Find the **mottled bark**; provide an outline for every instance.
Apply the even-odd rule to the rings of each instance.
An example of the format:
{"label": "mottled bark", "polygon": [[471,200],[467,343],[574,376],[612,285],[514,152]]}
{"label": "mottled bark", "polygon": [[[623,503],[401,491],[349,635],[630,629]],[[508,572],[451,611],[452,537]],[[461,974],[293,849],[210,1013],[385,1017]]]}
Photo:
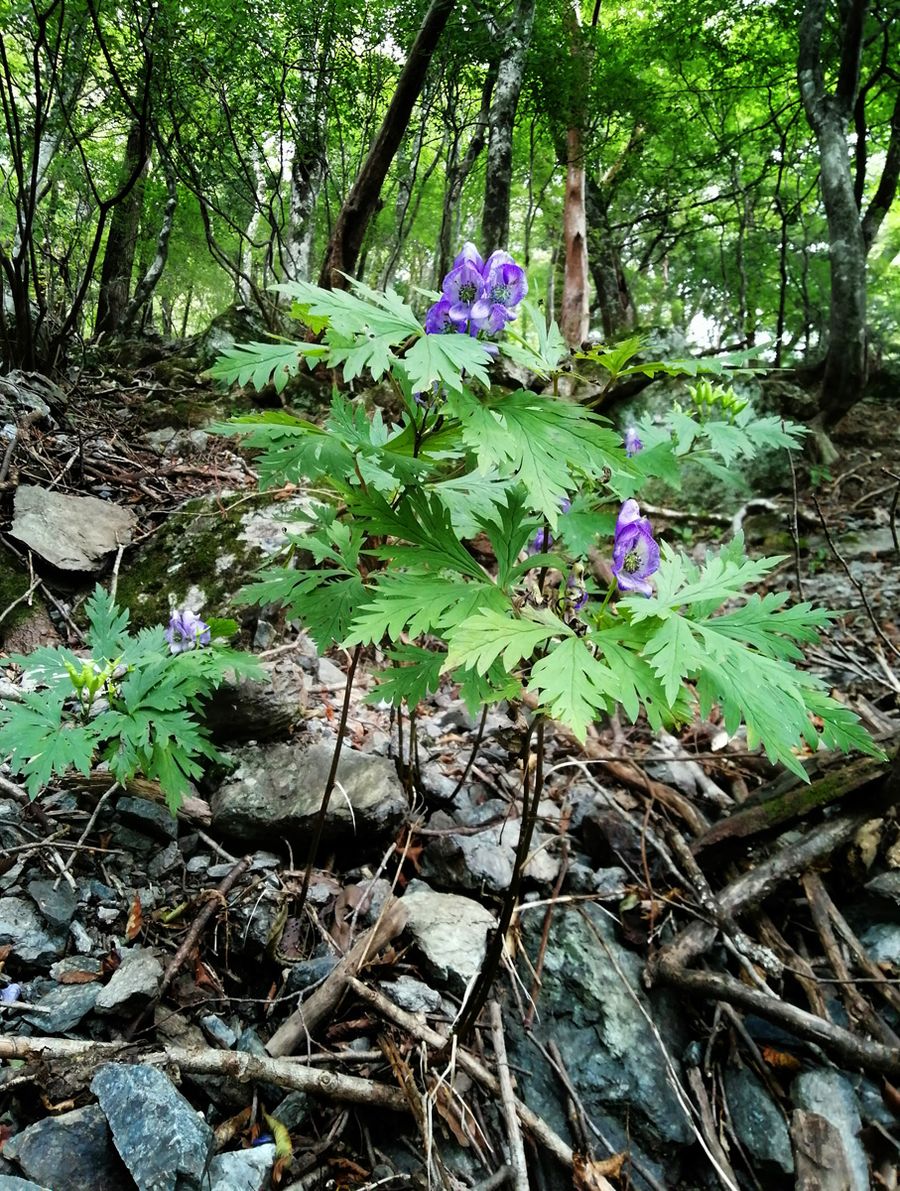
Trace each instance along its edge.
{"label": "mottled bark", "polygon": [[430,61],[457,0],[432,0],[397,82],[392,99],[375,140],[340,212],[331,236],[320,277],[320,284],[327,288],[345,288],[347,274],[353,274],[367,228],[379,201],[382,185],[408,126],[414,106],[421,93]]}
{"label": "mottled bark", "polygon": [[571,127],[567,134],[567,173],[564,216],[565,262],[564,282],[560,316],[560,329],[569,348],[578,349],[586,338],[589,325],[589,283],[585,202],[585,172],[580,127]]}
{"label": "mottled bark", "polygon": [[635,324],[636,312],[616,241],[610,225],[608,205],[600,187],[588,177],[585,191],[590,273],[595,285],[605,339],[610,339],[622,332],[632,330]]}
{"label": "mottled bark", "polygon": [[134,122],[129,130],[121,174],[123,180],[138,172],[138,179],[123,200],[113,209],[101,268],[94,335],[113,334],[119,329],[128,305],[140,220],[143,206],[145,173],[149,158],[147,138],[140,122]]}
{"label": "mottled bark", "polygon": [[508,245],[513,156],[513,136],[516,113],[522,86],[526,58],[531,39],[536,0],[519,0],[505,36],[505,49],[499,63],[490,114],[481,240],[481,249],[485,257],[497,249],[506,249]]}
{"label": "mottled bark", "polygon": [[[863,228],[870,217],[860,217],[847,140],[847,127],[857,103],[864,24],[870,0],[854,0],[842,10],[840,70],[834,92],[827,92],[822,61],[822,38],[828,0],[806,0],[800,26],[798,65],[798,82],[807,120],[816,137],[820,159],[820,185],[828,226],[831,270],[829,336],[821,390],[819,423],[827,431],[862,397],[867,373],[866,330],[866,254],[871,242]],[[893,165],[900,174],[900,160],[893,161],[889,151],[887,166]],[[871,214],[870,226],[879,223],[877,211]],[[894,134],[891,146],[900,153]]]}
{"label": "mottled bark", "polygon": [[[167,191],[167,201],[164,209],[162,223],[158,234],[155,255],[135,289],[134,294],[123,315],[120,325],[120,331],[126,331],[131,327],[140,311],[148,304],[167,263],[169,243],[178,199],[176,179],[172,170],[168,168],[166,173]],[[188,304],[191,298],[188,294]]]}

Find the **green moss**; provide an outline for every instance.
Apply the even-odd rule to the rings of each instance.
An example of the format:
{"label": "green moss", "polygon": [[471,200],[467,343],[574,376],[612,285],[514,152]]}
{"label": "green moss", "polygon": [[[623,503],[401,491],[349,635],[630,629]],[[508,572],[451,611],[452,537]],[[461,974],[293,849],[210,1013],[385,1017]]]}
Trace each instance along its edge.
{"label": "green moss", "polygon": [[[11,604],[28,590],[30,580],[27,568],[21,563],[7,550],[0,548],[0,612],[4,611]],[[23,601],[12,610],[0,624],[0,645],[11,629],[33,615],[33,608]]]}
{"label": "green moss", "polygon": [[140,627],[167,622],[172,605],[194,605],[208,615],[223,616],[234,614],[233,598],[262,560],[261,551],[240,538],[243,522],[251,506],[244,502],[231,511],[226,502],[212,497],[203,497],[188,502],[172,514],[163,526],[122,569],[118,586],[118,600],[131,610],[133,625]]}

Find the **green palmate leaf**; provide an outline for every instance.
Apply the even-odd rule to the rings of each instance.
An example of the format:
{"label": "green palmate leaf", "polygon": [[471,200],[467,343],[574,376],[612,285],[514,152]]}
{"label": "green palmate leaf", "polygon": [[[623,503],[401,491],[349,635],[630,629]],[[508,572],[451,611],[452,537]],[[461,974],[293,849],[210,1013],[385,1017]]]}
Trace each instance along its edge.
{"label": "green palmate leaf", "polygon": [[481,402],[470,393],[463,392],[447,401],[448,412],[460,420],[464,442],[476,454],[481,472],[518,478],[526,490],[530,507],[542,513],[553,528],[556,524],[562,499],[577,486],[577,477],[597,478],[606,470],[629,472],[630,464],[625,458],[619,436],[607,428],[594,416],[580,407],[561,400],[522,390]]}
{"label": "green palmate leaf", "polygon": [[235,418],[227,423],[212,427],[218,433],[242,436],[245,447],[262,450],[262,455],[254,462],[261,489],[282,487],[287,483],[299,483],[305,479],[315,480],[322,476],[345,476],[353,472],[353,455],[339,439],[312,422],[280,412]]}
{"label": "green palmate leaf", "polygon": [[594,501],[587,495],[579,494],[573,499],[569,513],[561,513],[557,528],[558,534],[574,557],[586,555],[588,550],[596,545],[598,537],[606,540],[613,534],[618,511],[596,509]]}
{"label": "green palmate leaf", "polygon": [[377,643],[386,635],[395,642],[405,633],[415,637],[428,633],[439,635],[471,616],[481,608],[492,606],[502,609],[505,605],[503,598],[493,585],[484,582],[476,583],[458,576],[410,570],[383,574],[369,591],[367,599],[354,618],[350,633],[342,643],[346,645]]}
{"label": "green palmate leaf", "polygon": [[703,657],[688,620],[681,616],[675,615],[663,621],[644,646],[643,653],[648,658],[653,669],[662,682],[665,699],[670,706],[674,703],[685,675],[695,672],[703,663]]}
{"label": "green palmate leaf", "polygon": [[293,570],[285,568],[268,568],[258,579],[241,590],[238,596],[240,603],[254,604],[283,603],[291,616],[301,620],[320,652],[344,639],[349,632],[352,620],[359,608],[367,599],[367,590],[358,574],[349,574],[341,570]]}
{"label": "green palmate leaf", "polygon": [[411,709],[416,707],[422,700],[439,688],[442,670],[446,659],[446,652],[426,649],[415,645],[402,644],[389,651],[387,656],[396,664],[379,674],[377,686],[366,695],[366,701],[371,703],[383,700],[398,706],[404,701]]}
{"label": "green palmate leaf", "polygon": [[462,377],[464,373],[475,378],[486,387],[490,384],[487,368],[490,358],[483,344],[466,335],[452,334],[423,334],[407,351],[401,363],[413,392],[428,393],[434,383],[452,391],[461,391],[463,387]]}
{"label": "green palmate leaf", "polygon": [[546,655],[534,663],[527,689],[540,693],[542,707],[553,717],[570,728],[581,741],[585,740],[587,728],[600,711],[611,710],[617,701],[615,674],[591,653],[590,649],[582,639],[571,636],[551,646]]}
{"label": "green palmate leaf", "polygon": [[327,355],[329,350],[321,345],[302,343],[271,343],[253,342],[226,349],[213,366],[204,375],[228,384],[237,382],[243,386],[251,382],[258,391],[271,381],[279,393],[283,391],[290,377],[298,373],[302,362],[306,362],[310,366]]}
{"label": "green palmate leaf", "polygon": [[512,328],[507,328],[506,336],[501,340],[500,349],[504,355],[545,379],[557,371],[568,355],[568,348],[555,321],[548,326],[544,315],[537,303],[525,301],[522,305],[536,333],[538,341],[537,350],[533,349],[520,334]]}
{"label": "green palmate leaf", "polygon": [[460,666],[472,667],[483,676],[497,660],[502,658],[503,665],[509,672],[524,658],[529,658],[537,647],[554,636],[573,636],[572,631],[550,611],[545,609],[534,610],[526,617],[516,618],[488,607],[447,633],[448,651],[446,669],[453,670]]}
{"label": "green palmate leaf", "polygon": [[62,698],[64,691],[56,692],[22,692],[22,702],[4,707],[0,720],[0,756],[7,757],[12,772],[23,777],[28,794],[34,798],[53,776],[72,768],[85,775],[90,773],[100,735],[95,723],[62,722]]}
{"label": "green palmate leaf", "polygon": [[508,673],[501,662],[497,660],[483,675],[471,667],[461,667],[454,671],[452,677],[459,684],[461,697],[470,713],[474,715],[482,705],[496,703],[506,699],[512,700],[520,698],[522,693],[521,683],[515,676]]}
{"label": "green palmate leaf", "polygon": [[365,518],[370,534],[394,538],[399,540],[371,551],[378,557],[391,559],[400,564],[424,566],[436,571],[453,570],[484,583],[490,581],[453,532],[449,512],[436,495],[422,495],[414,501],[405,496],[394,508],[379,494],[370,492],[359,496],[354,505],[354,513]]}
{"label": "green palmate leaf", "polygon": [[480,528],[486,533],[492,546],[498,569],[497,581],[500,587],[505,589],[510,581],[520,553],[537,529],[526,516],[527,505],[525,492],[519,485],[506,490],[504,504],[492,505],[489,511],[478,519]]}
{"label": "green palmate leaf", "polygon": [[110,595],[97,584],[92,595],[85,605],[89,625],[86,637],[88,645],[96,659],[113,659],[119,656],[125,646],[128,639],[127,629],[130,617],[128,609],[119,609]]}
{"label": "green palmate leaf", "polygon": [[641,654],[651,622],[643,622],[640,626],[620,623],[609,629],[593,630],[589,633],[589,640],[597,645],[602,659],[614,675],[616,696],[631,720],[636,721],[642,708],[651,727],[657,729],[675,722],[689,722],[693,712],[692,704],[684,687],[680,685],[674,700],[670,701],[656,671]]}
{"label": "green palmate leaf", "polygon": [[449,512],[453,530],[459,539],[471,539],[477,535],[484,520],[496,520],[498,507],[506,503],[506,491],[517,486],[513,478],[500,478],[495,474],[483,475],[477,472],[471,472],[429,486],[429,491],[435,495]]}
{"label": "green palmate leaf", "polygon": [[306,307],[308,313],[319,319],[327,319],[329,328],[345,338],[352,339],[359,335],[379,337],[391,346],[400,344],[412,335],[421,335],[425,331],[409,306],[395,292],[380,293],[351,278],[351,290],[325,290],[313,284],[301,281],[287,282],[273,287]]}

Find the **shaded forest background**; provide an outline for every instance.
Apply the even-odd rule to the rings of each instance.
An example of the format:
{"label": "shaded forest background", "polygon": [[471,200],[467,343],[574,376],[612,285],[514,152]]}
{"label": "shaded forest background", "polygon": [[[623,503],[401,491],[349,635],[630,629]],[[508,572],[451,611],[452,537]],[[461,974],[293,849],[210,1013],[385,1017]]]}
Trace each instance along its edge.
{"label": "shaded forest background", "polygon": [[393,286],[423,310],[463,240],[472,239],[484,253],[505,246],[528,268],[533,291],[574,347],[590,332],[606,339],[647,330],[706,351],[758,346],[771,365],[796,369],[819,389],[821,422],[828,428],[875,382],[889,396],[900,373],[900,213],[895,202],[900,165],[900,8],[897,0],[713,3],[661,0],[655,5],[535,0],[473,4],[466,0],[165,0],[116,5],[104,0],[0,1],[0,286],[0,352],[4,368],[56,369],[93,340],[140,334],[188,337],[228,306],[247,306],[269,332],[283,327],[275,282],[300,278],[341,285],[347,273],[376,286]]}

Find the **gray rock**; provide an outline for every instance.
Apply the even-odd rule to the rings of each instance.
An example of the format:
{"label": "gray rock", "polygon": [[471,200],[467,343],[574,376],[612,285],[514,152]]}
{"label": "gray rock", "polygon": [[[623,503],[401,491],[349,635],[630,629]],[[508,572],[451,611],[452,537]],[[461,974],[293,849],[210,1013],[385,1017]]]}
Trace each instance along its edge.
{"label": "gray rock", "polygon": [[865,929],[860,936],[862,942],[871,959],[877,963],[887,963],[900,966],[900,924],[890,923],[875,923]]}
{"label": "gray rock", "polygon": [[258,1191],[261,1186],[267,1185],[267,1177],[275,1161],[275,1146],[273,1142],[244,1150],[225,1153],[217,1155],[210,1162],[208,1187],[209,1191]]}
{"label": "gray rock", "polygon": [[282,1098],[277,1107],[275,1114],[277,1118],[289,1131],[293,1132],[298,1130],[305,1125],[311,1112],[313,1103],[307,1094],[299,1091],[292,1091]]}
{"label": "gray rock", "polygon": [[868,529],[863,532],[852,532],[841,535],[838,539],[837,548],[847,561],[892,557],[895,547],[889,525]]}
{"label": "gray rock", "polygon": [[[686,1042],[683,1010],[666,990],[645,991],[642,982],[643,960],[618,942],[613,924],[599,907],[589,904],[577,908],[561,906],[554,913],[548,938],[534,1035],[540,1042],[555,1041],[566,1060],[568,1071],[590,1119],[619,1121],[640,1144],[665,1154],[667,1167],[677,1166],[677,1152],[672,1143],[689,1143],[693,1135],[689,1123],[671,1087],[665,1049],[677,1073]],[[511,1030],[511,1057],[523,1067],[527,1102],[556,1128],[567,1133],[566,1119],[552,1070],[535,1057],[534,1047],[517,1028]],[[542,915],[526,914],[524,920],[528,953],[534,958],[540,943]]]}
{"label": "gray rock", "polygon": [[129,544],[136,521],[133,513],[129,510],[91,496],[72,496],[31,485],[20,485],[16,492],[11,536],[24,543],[43,559],[61,570],[87,572],[99,570],[107,556],[115,552],[119,546]]}
{"label": "gray rock", "polygon": [[35,1002],[35,1007],[39,1012],[22,1014],[23,1019],[31,1024],[39,1033],[51,1035],[63,1033],[73,1029],[84,1017],[94,1009],[101,990],[100,983],[91,982],[82,984],[59,985]]}
{"label": "gray rock", "polygon": [[787,1123],[758,1077],[745,1067],[728,1067],[725,1074],[725,1086],[730,1117],[736,1132],[745,1148],[762,1168],[775,1166],[788,1175],[794,1171],[793,1152]]}
{"label": "gray rock", "polygon": [[869,892],[900,903],[900,871],[892,870],[881,874],[866,882],[865,887]]}
{"label": "gray rock", "polygon": [[177,429],[170,427],[166,427],[146,432],[142,437],[151,449],[164,456],[188,455],[205,451],[209,441],[209,434],[202,430]]}
{"label": "gray rock", "polygon": [[428,972],[440,981],[446,981],[454,992],[463,993],[484,959],[487,934],[496,923],[493,914],[476,901],[459,895],[436,893],[420,882],[414,882],[401,901],[408,915],[406,928],[421,953]]}
{"label": "gray rock", "polygon": [[213,1146],[213,1133],[161,1071],[145,1065],[122,1065],[110,1064],[101,1068],[90,1084],[109,1123],[116,1148],[140,1191],[174,1191],[180,1175],[193,1182],[189,1185],[199,1187]]}
{"label": "gray rock", "polygon": [[[476,834],[449,834],[432,837],[425,850],[422,860],[422,874],[424,879],[436,884],[458,888],[473,892],[486,891],[501,893],[508,888],[512,877],[515,852],[520,832],[520,821],[515,819],[489,825]],[[547,837],[536,831],[533,835],[530,858],[525,868],[525,877],[541,884],[554,880],[559,870],[559,858],[546,849]],[[457,823],[449,814],[438,811],[429,819],[429,827],[451,830]]]}
{"label": "gray rock", "polygon": [[128,1015],[136,1013],[147,1007],[158,991],[163,973],[162,965],[151,950],[136,948],[126,952],[119,967],[98,996],[95,1008],[97,1013],[103,1015]]}
{"label": "gray rock", "polygon": [[332,690],[343,691],[346,685],[346,674],[336,665],[326,657],[319,657],[318,662],[318,681],[320,685]]}
{"label": "gray rock", "polygon": [[[251,746],[234,751],[238,767],[211,799],[213,828],[246,841],[267,842],[278,836],[287,835],[294,839],[307,839],[319,809],[331,762],[332,744],[319,741],[305,746],[285,743]],[[407,801],[392,763],[384,758],[344,749],[338,770],[338,785],[333,792],[324,828],[324,838],[330,842],[355,836],[358,843],[376,847],[397,830],[407,810]]]}
{"label": "gray rock", "polygon": [[74,915],[77,904],[77,895],[67,883],[61,882],[57,888],[55,880],[35,880],[28,883],[27,890],[46,921],[53,927],[68,927]]}
{"label": "gray rock", "polygon": [[402,975],[395,980],[381,983],[379,987],[388,998],[401,1008],[412,1013],[433,1013],[441,1009],[442,995],[423,982],[409,976]]}
{"label": "gray rock", "polygon": [[23,1179],[17,1177],[0,1174],[0,1191],[54,1191],[54,1189],[41,1186],[33,1182]]}
{"label": "gray rock", "polygon": [[165,840],[176,840],[178,833],[178,819],[163,806],[144,798],[138,798],[126,796],[119,799],[116,805],[116,813],[120,821],[146,835]]}
{"label": "gray rock", "polygon": [[233,1029],[224,1022],[221,1018],[214,1014],[208,1014],[200,1017],[200,1025],[209,1039],[216,1045],[224,1049],[232,1049],[238,1041],[238,1036]]}
{"label": "gray rock", "polygon": [[154,880],[159,880],[181,864],[182,854],[176,842],[173,840],[161,851],[152,857],[148,864],[147,871],[149,877]]}
{"label": "gray rock", "polygon": [[14,956],[23,963],[45,968],[59,958],[65,947],[66,932],[48,926],[31,903],[22,898],[11,896],[0,899],[0,945],[10,944]]}
{"label": "gray rock", "polygon": [[817,1068],[797,1075],[791,1087],[791,1098],[796,1108],[819,1115],[832,1125],[840,1141],[846,1160],[846,1165],[853,1181],[846,1191],[867,1191],[870,1186],[868,1162],[865,1149],[858,1136],[862,1128],[858,1105],[851,1081],[838,1071],[828,1068]]}
{"label": "gray rock", "polygon": [[113,1145],[108,1123],[103,1111],[98,1105],[90,1105],[55,1117],[47,1117],[14,1136],[4,1145],[4,1155],[16,1162],[30,1179],[60,1191],[121,1191],[129,1177]]}

